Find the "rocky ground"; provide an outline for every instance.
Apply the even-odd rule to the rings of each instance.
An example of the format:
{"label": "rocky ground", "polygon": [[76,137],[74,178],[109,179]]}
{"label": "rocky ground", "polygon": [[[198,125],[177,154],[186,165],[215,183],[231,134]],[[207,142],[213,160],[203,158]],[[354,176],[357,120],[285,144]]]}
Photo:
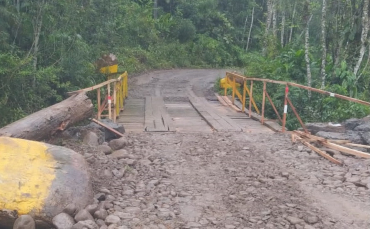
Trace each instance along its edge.
{"label": "rocky ground", "polygon": [[370,207],[368,182],[370,178],[369,161],[336,154],[337,158],[344,161],[345,165],[341,167],[333,164],[300,145],[292,145],[288,135],[277,134],[258,136],[239,133],[187,134],[146,134],[131,134],[124,138],[112,141],[107,145],[94,147],[66,142],[68,146],[83,154],[91,165],[96,193],[94,200],[95,204],[78,213],[74,220],[70,217],[71,225],[81,221],[72,228],[84,228],[80,225],[90,224],[87,228],[243,228],[333,228],[339,229],[356,228],[370,228]]}

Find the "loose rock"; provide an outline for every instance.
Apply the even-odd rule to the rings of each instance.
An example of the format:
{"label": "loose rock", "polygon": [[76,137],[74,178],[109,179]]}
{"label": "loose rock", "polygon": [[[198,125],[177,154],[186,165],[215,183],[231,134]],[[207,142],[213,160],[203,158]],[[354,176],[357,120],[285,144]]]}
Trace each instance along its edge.
{"label": "loose rock", "polygon": [[110,215],[106,217],[105,222],[107,225],[116,224],[120,222],[120,217],[114,215]]}
{"label": "loose rock", "polygon": [[18,217],[15,222],[13,226],[13,229],[35,229],[35,222],[33,218],[29,215],[23,215],[19,217]]}
{"label": "loose rock", "polygon": [[75,220],[71,216],[66,213],[61,213],[57,215],[52,219],[52,221],[53,225],[58,229],[70,229],[75,224]]}
{"label": "loose rock", "polygon": [[76,215],[74,219],[76,220],[76,222],[84,221],[89,220],[94,220],[94,219],[90,213],[85,209],[83,209],[79,211]]}
{"label": "loose rock", "polygon": [[110,146],[112,150],[118,150],[124,148],[127,144],[128,146],[128,142],[126,138],[127,137],[120,137],[122,138],[112,140],[109,142],[109,146]]}
{"label": "loose rock", "polygon": [[88,131],[85,135],[83,141],[84,144],[91,146],[98,146],[99,144],[98,140],[99,140],[98,136],[93,132],[92,131]]}
{"label": "loose rock", "polygon": [[79,221],[77,224],[73,225],[72,229],[99,229],[99,226],[92,220],[87,220],[83,221]]}

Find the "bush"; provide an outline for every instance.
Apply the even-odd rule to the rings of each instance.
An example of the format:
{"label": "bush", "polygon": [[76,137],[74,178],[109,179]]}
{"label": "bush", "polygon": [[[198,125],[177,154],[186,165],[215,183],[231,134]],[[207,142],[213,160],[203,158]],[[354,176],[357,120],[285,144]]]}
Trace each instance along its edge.
{"label": "bush", "polygon": [[176,38],[182,43],[188,42],[193,40],[195,36],[196,32],[196,29],[194,25],[191,20],[187,19],[178,19],[178,21],[175,26],[174,30],[174,34],[176,34]]}

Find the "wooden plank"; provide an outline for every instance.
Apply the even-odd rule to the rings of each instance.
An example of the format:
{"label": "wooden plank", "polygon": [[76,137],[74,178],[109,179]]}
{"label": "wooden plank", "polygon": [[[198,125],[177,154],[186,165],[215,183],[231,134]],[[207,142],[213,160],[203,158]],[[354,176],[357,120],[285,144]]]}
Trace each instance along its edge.
{"label": "wooden plank", "polygon": [[215,94],[219,102],[224,106],[228,106],[228,105],[224,100],[222,97],[217,94]]}
{"label": "wooden plank", "polygon": [[109,127],[95,119],[92,119],[90,120],[98,124],[99,125],[103,126],[104,127],[113,133],[119,136],[123,137],[125,136],[121,133]]}
{"label": "wooden plank", "polygon": [[83,89],[77,90],[78,91],[67,92],[67,95],[71,96],[72,95],[84,92],[88,92],[102,87],[109,84],[114,82],[118,82],[122,80],[123,79],[121,75],[120,77],[116,79],[112,79],[99,84],[95,85],[94,86]]}
{"label": "wooden plank", "polygon": [[127,99],[125,102],[125,108],[122,112],[121,110],[119,117],[117,118],[117,122],[121,124],[125,127],[126,132],[140,132],[144,131],[145,124],[145,99]]}
{"label": "wooden plank", "polygon": [[266,82],[263,82],[263,93],[262,106],[261,123],[264,124],[264,117],[265,105],[266,89]]}
{"label": "wooden plank", "polygon": [[[161,99],[163,102],[163,97],[162,99],[159,97],[152,97],[152,103],[153,117],[155,128],[154,126],[155,131],[168,131],[168,128],[166,128],[164,121],[162,117],[162,113],[161,104],[162,106]],[[163,104],[164,106],[164,103]]]}
{"label": "wooden plank", "polygon": [[301,138],[297,136],[293,139],[296,139],[300,141],[300,142],[308,147],[320,155],[332,162],[336,164],[341,165],[342,163],[336,159],[332,157],[326,153],[315,147],[307,142]]}
{"label": "wooden plank", "polygon": [[157,107],[160,112],[165,129],[166,129],[169,131],[176,131],[175,127],[171,118],[168,112],[163,99],[162,97],[157,97],[156,99],[155,97],[156,103],[159,106]]}
{"label": "wooden plank", "polygon": [[295,115],[299,122],[301,126],[304,130],[307,134],[308,132],[308,131],[302,120],[299,115],[292,103],[290,99],[288,97],[286,98]]}
{"label": "wooden plank", "polygon": [[233,109],[238,112],[241,112],[241,109],[234,104],[232,104],[231,100],[226,96],[221,96],[228,106],[229,106]]}
{"label": "wooden plank", "polygon": [[154,127],[153,114],[151,97],[146,97],[145,100],[145,119],[144,126],[145,124],[145,129],[148,128],[153,129]]}
{"label": "wooden plank", "polygon": [[370,154],[360,151],[352,149],[329,142],[324,138],[316,136],[306,133],[299,131],[292,131],[297,134],[301,137],[306,137],[306,138],[315,140],[324,146],[328,148],[329,148],[343,152],[349,154],[354,155],[360,157],[366,158],[370,158]]}
{"label": "wooden plank", "polygon": [[282,119],[273,102],[267,91],[265,91],[265,93],[270,103],[273,108],[273,109],[275,112],[275,113],[282,124]]}
{"label": "wooden plank", "polygon": [[220,131],[241,131],[241,129],[236,123],[226,116],[220,116],[217,111],[209,106],[207,100],[203,97],[196,97],[189,95],[189,99],[191,103],[198,112],[213,129]]}
{"label": "wooden plank", "polygon": [[343,152],[349,154],[354,155],[360,157],[366,158],[370,158],[370,154],[366,153],[365,153],[361,151],[356,150],[341,146],[333,143],[327,142],[321,142],[320,140],[320,144],[321,144],[329,148]]}
{"label": "wooden plank", "polygon": [[163,99],[162,97],[146,97],[145,104],[145,127],[146,131],[157,132],[176,131],[175,127],[171,118],[168,112]]}
{"label": "wooden plank", "polygon": [[365,145],[350,143],[345,143],[345,145],[351,146],[355,147],[366,148],[370,149],[370,146],[369,145]]}
{"label": "wooden plank", "polygon": [[222,125],[224,130],[237,131],[241,131],[241,129],[239,125],[236,122],[224,115],[220,115],[220,113],[216,111],[216,110],[209,106],[209,104],[206,98],[202,97],[199,97],[200,102],[202,102],[203,106],[207,108],[207,110],[209,110],[210,115]]}

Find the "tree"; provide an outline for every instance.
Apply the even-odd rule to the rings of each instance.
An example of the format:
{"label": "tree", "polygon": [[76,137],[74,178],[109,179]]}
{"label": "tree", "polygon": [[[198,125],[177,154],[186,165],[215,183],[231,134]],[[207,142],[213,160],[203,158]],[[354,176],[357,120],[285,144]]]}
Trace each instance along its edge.
{"label": "tree", "polygon": [[364,0],[363,6],[362,25],[361,42],[361,46],[359,56],[355,67],[353,72],[356,77],[360,68],[365,52],[366,47],[366,43],[368,39],[369,21],[368,14],[369,0]]}
{"label": "tree", "polygon": [[321,29],[321,42],[322,52],[321,75],[321,88],[324,89],[325,87],[326,73],[325,69],[326,65],[326,54],[327,50],[326,47],[326,0],[322,0],[322,10]]}
{"label": "tree", "polygon": [[[312,81],[311,70],[309,52],[309,41],[310,37],[309,34],[309,30],[310,22],[312,18],[312,14],[310,12],[310,1],[308,0],[306,0],[305,5],[305,9],[307,10],[305,15],[304,18],[306,24],[305,33],[305,57],[307,73],[307,84],[310,88],[312,85]],[[311,96],[311,91],[308,91],[309,97]]]}

